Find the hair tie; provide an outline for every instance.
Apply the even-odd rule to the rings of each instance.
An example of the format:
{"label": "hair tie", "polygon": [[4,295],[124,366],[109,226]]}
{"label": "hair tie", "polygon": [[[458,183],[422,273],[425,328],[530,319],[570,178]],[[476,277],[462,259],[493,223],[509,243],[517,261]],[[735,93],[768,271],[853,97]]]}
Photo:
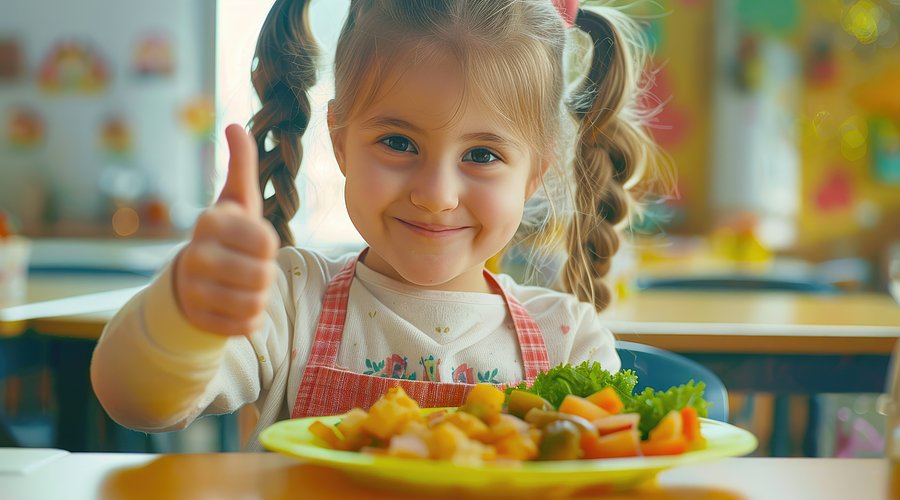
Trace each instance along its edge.
{"label": "hair tie", "polygon": [[552,2],[565,22],[568,27],[573,27],[576,19],[579,6],[578,7],[579,0],[552,0]]}

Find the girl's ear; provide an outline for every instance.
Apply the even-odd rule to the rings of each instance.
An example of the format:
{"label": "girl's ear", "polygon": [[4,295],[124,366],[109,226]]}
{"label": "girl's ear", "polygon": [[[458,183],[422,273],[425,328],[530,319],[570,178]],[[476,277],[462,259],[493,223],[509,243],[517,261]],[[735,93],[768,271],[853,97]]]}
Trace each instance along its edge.
{"label": "girl's ear", "polygon": [[327,117],[327,123],[335,157],[339,167],[343,175],[346,175],[344,159],[344,137],[343,130],[335,126],[335,121],[333,109],[334,101],[333,99],[328,102]]}
{"label": "girl's ear", "polygon": [[549,168],[551,163],[549,159],[544,159],[535,173],[529,181],[526,188],[526,194],[525,199],[529,200],[541,184],[542,178]]}

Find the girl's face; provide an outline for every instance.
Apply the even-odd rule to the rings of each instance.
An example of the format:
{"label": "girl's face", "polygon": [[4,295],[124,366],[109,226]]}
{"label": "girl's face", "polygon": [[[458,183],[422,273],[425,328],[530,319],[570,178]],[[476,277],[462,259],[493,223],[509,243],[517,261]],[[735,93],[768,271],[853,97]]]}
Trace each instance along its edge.
{"label": "girl's face", "polygon": [[465,94],[465,80],[450,59],[409,64],[395,85],[389,85],[374,103],[331,131],[337,161],[346,179],[345,198],[350,218],[370,247],[364,262],[374,270],[405,283],[441,290],[488,292],[482,273],[485,261],[503,249],[515,233],[522,217],[525,202],[535,190],[545,167],[491,109],[471,99],[461,100]]}

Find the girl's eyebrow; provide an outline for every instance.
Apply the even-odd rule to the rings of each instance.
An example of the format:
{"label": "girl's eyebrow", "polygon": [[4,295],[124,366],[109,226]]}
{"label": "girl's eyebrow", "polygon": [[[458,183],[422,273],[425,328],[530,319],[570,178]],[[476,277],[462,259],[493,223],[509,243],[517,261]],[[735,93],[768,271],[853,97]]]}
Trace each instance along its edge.
{"label": "girl's eyebrow", "polygon": [[[362,128],[367,129],[396,129],[396,128],[408,130],[418,134],[425,134],[424,129],[405,120],[392,117],[376,116],[367,120],[362,124]],[[463,135],[461,139],[466,142],[482,142],[494,144],[499,147],[514,148],[518,146],[517,143],[497,134],[489,132],[475,132]]]}
{"label": "girl's eyebrow", "polygon": [[421,128],[405,120],[397,118],[381,116],[376,116],[367,120],[362,124],[362,128],[367,129],[386,129],[399,128],[408,130],[420,134],[424,134],[424,130]]}
{"label": "girl's eyebrow", "polygon": [[506,138],[496,134],[488,132],[477,132],[463,135],[462,138],[465,142],[475,142],[490,143],[502,148],[517,148],[518,144]]}

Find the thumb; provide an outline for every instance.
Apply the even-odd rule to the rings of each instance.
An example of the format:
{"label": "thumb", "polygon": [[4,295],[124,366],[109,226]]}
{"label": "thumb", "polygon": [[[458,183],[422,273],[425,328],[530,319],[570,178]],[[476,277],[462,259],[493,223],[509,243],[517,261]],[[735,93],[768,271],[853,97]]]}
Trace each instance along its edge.
{"label": "thumb", "polygon": [[258,178],[259,172],[257,151],[255,142],[241,126],[236,124],[230,124],[225,131],[229,149],[229,158],[227,175],[218,202],[227,200],[236,203],[246,210],[248,214],[262,216],[262,201]]}

